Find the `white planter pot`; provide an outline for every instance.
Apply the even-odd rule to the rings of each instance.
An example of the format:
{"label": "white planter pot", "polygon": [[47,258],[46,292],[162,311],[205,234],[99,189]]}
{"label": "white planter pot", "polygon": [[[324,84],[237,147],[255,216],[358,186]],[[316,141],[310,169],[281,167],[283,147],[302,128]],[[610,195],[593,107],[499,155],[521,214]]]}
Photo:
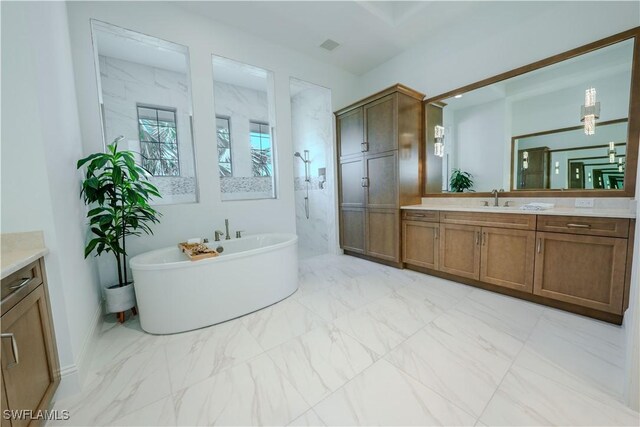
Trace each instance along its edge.
{"label": "white planter pot", "polygon": [[116,313],[125,311],[135,306],[136,304],[136,300],[134,291],[133,282],[131,282],[121,288],[117,285],[104,289],[105,308],[107,313]]}

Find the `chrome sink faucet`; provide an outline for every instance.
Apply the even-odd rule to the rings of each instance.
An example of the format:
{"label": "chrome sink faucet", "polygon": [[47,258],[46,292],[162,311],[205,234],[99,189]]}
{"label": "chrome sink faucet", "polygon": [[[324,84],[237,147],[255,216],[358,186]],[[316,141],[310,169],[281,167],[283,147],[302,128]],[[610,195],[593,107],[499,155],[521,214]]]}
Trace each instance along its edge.
{"label": "chrome sink faucet", "polygon": [[494,203],[493,206],[495,207],[499,207],[499,192],[504,192],[504,189],[496,190],[498,189],[494,189],[491,191],[491,195],[492,195],[494,199]]}
{"label": "chrome sink faucet", "polygon": [[225,234],[224,233],[223,231],[215,230],[214,235],[214,239],[215,241],[219,241],[221,240],[221,236]]}

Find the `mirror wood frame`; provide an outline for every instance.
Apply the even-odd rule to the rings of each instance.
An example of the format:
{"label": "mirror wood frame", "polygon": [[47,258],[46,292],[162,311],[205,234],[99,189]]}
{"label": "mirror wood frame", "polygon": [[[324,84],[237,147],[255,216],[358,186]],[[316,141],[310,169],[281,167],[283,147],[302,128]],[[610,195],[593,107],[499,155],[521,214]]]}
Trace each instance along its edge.
{"label": "mirror wood frame", "polygon": [[[442,103],[445,99],[480,88],[548,66],[624,41],[634,38],[630,96],[628,120],[627,156],[624,184],[624,190],[601,190],[585,189],[577,190],[555,189],[533,190],[511,190],[513,179],[511,172],[509,190],[502,193],[503,197],[635,197],[638,156],[640,141],[640,26],[631,29],[544,59],[444,93],[424,100],[424,112],[429,104]],[[457,193],[425,193],[426,179],[427,156],[431,154],[426,151],[426,138],[422,148],[422,161],[423,175],[421,183],[423,197],[491,197],[491,192]],[[425,129],[429,129],[427,117],[425,113]]]}

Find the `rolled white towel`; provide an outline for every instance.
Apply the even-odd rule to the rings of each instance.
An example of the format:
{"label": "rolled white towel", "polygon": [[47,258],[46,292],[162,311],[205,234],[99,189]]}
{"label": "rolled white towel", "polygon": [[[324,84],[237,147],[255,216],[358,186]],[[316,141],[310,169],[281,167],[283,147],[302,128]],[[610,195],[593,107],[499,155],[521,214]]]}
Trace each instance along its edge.
{"label": "rolled white towel", "polygon": [[536,211],[552,209],[555,207],[555,204],[551,203],[535,202],[531,202],[520,207],[521,210],[536,210]]}

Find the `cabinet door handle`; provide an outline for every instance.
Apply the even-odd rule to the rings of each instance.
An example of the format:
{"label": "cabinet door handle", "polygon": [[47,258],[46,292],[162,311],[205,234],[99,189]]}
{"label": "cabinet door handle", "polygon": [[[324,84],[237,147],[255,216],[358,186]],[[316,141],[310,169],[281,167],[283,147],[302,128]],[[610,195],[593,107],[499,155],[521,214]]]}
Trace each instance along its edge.
{"label": "cabinet door handle", "polygon": [[568,228],[591,228],[591,225],[589,224],[570,223],[569,223],[567,225]]}
{"label": "cabinet door handle", "polygon": [[369,187],[369,178],[367,177],[363,177],[361,182],[361,186],[364,187]]}
{"label": "cabinet door handle", "polygon": [[9,289],[13,291],[21,288],[27,285],[31,280],[31,278],[22,278],[20,283],[16,285],[10,286]]}
{"label": "cabinet door handle", "polygon": [[486,244],[486,232],[483,232],[482,237],[482,245],[485,246]]}
{"label": "cabinet door handle", "polygon": [[361,151],[364,152],[368,152],[369,150],[369,143],[365,141],[361,143]]}
{"label": "cabinet door handle", "polygon": [[537,243],[537,253],[541,253],[542,247],[542,239],[540,238],[538,238]]}
{"label": "cabinet door handle", "polygon": [[15,361],[8,364],[7,365],[7,369],[11,368],[19,363],[19,359],[17,341],[14,334],[12,333],[0,333],[0,338],[9,338],[11,339],[12,351],[14,360]]}
{"label": "cabinet door handle", "polygon": [[439,228],[437,227],[434,228],[435,239],[439,239]]}
{"label": "cabinet door handle", "polygon": [[478,232],[480,231],[476,232],[476,239],[475,244],[478,245],[479,245],[480,239],[480,232]]}
{"label": "cabinet door handle", "polygon": [[415,217],[423,217],[426,215],[422,214],[411,214],[408,216]]}

